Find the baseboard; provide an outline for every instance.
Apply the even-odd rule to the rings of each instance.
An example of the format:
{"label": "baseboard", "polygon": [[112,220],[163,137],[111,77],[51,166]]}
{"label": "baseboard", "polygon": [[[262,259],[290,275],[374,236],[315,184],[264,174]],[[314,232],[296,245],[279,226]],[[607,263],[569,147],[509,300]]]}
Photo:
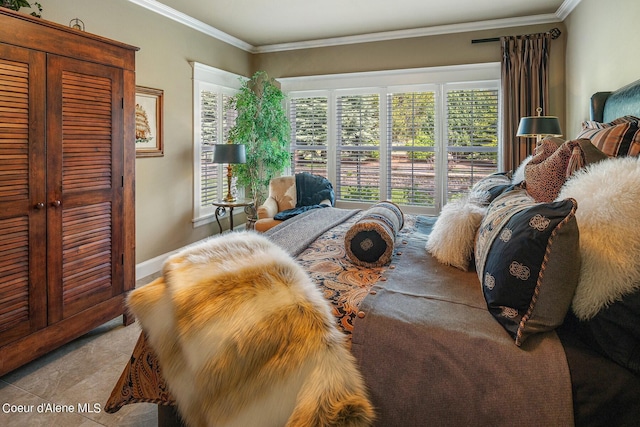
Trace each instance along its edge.
{"label": "baseboard", "polygon": [[136,281],[144,278],[161,271],[162,266],[165,260],[170,256],[175,253],[179,252],[179,249],[174,251],[160,255],[156,257],[140,263],[136,264]]}
{"label": "baseboard", "polygon": [[[143,262],[136,264],[136,281],[157,273],[161,271],[162,266],[165,260],[170,256],[180,251],[183,248],[180,248],[175,250],[158,256]],[[234,231],[241,231],[245,229],[245,224],[243,223],[234,227]],[[201,240],[193,243],[196,244],[207,239],[207,238]]]}

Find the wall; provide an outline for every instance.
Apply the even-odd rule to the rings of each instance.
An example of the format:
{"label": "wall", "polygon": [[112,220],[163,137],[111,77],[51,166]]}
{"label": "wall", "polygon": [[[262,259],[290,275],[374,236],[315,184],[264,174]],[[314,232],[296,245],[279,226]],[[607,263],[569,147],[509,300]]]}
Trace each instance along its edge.
{"label": "wall", "polygon": [[550,74],[550,114],[558,116],[563,126],[565,102],[564,91],[566,30],[562,23],[537,25],[431,36],[407,39],[310,49],[267,53],[256,55],[255,66],[259,69],[267,70],[272,77],[284,77],[398,69],[494,62],[501,62],[501,50],[499,42],[471,44],[472,39],[492,38],[504,35],[515,35],[545,32],[557,26],[563,34],[551,43]]}
{"label": "wall", "polygon": [[136,263],[140,263],[216,233],[218,229],[216,222],[193,229],[192,221],[193,154],[192,147],[192,69],[188,61],[195,61],[242,75],[251,75],[251,63],[250,54],[149,11],[126,0],[39,0],[43,7],[42,18],[66,25],[76,16],[84,22],[86,31],[139,47],[140,51],[136,55],[136,84],[164,90],[164,157],[140,158],[136,159]]}
{"label": "wall", "polygon": [[589,118],[589,101],[592,94],[599,91],[610,91],[640,79],[640,57],[637,44],[640,39],[640,3],[636,0],[582,0],[565,21],[567,31],[566,82],[567,104],[566,108],[568,121],[566,136],[575,136],[580,129],[580,122]]}
{"label": "wall", "polygon": [[550,81],[552,90],[551,112],[564,120],[564,71],[565,28],[561,23],[481,31],[390,41],[252,55],[149,11],[126,0],[39,0],[43,6],[43,18],[66,25],[75,17],[85,21],[86,31],[140,47],[136,57],[136,84],[164,90],[164,157],[140,158],[136,160],[136,262],[141,263],[172,251],[217,232],[216,222],[194,229],[191,222],[193,177],[192,158],[192,86],[190,61],[196,61],[248,77],[257,69],[264,69],[273,77],[283,77],[410,68],[500,61],[500,43],[471,44],[472,39],[547,31],[557,25],[564,34],[552,43]]}

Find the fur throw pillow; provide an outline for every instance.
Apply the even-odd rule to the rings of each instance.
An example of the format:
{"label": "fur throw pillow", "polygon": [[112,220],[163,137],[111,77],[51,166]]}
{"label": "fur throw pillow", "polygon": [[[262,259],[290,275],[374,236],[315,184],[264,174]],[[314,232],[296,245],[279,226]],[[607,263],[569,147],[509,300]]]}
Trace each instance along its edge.
{"label": "fur throw pillow", "polygon": [[466,194],[463,198],[451,201],[444,206],[433,227],[426,244],[426,250],[440,262],[455,267],[464,271],[468,271],[472,258],[476,234],[487,208],[472,197]]}
{"label": "fur throw pillow", "polygon": [[131,292],[127,304],[137,318],[157,355],[170,391],[175,397],[180,414],[190,426],[291,426],[334,425],[367,426],[373,421],[373,411],[354,358],[346,347],[344,337],[337,327],[328,302],[301,267],[282,249],[262,235],[252,232],[233,232],[186,248],[168,259],[163,266],[163,275],[152,283]]}
{"label": "fur throw pillow", "polygon": [[576,215],[580,236],[580,249],[582,261],[578,285],[571,308],[580,320],[592,318],[601,310],[627,294],[640,289],[640,216],[638,212],[638,202],[640,198],[640,160],[636,157],[621,157],[605,160],[591,165],[577,172],[567,181],[558,197],[558,201],[570,197],[577,201],[578,207]]}

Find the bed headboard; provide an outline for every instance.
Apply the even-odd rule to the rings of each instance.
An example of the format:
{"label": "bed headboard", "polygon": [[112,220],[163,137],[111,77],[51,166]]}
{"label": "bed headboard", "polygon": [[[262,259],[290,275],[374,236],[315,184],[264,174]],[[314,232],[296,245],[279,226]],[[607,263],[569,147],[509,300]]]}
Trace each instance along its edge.
{"label": "bed headboard", "polygon": [[640,79],[612,92],[597,92],[591,98],[591,120],[604,123],[609,122],[621,116],[630,115],[640,117]]}

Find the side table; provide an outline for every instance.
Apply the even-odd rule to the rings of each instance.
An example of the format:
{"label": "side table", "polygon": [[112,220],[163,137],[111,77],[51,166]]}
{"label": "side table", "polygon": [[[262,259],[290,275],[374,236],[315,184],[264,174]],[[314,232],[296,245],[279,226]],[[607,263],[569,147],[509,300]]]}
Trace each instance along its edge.
{"label": "side table", "polygon": [[222,226],[220,220],[220,218],[225,216],[227,212],[227,209],[229,209],[229,215],[230,231],[233,231],[233,212],[234,208],[239,207],[245,207],[245,212],[248,207],[252,207],[254,203],[253,200],[247,199],[239,199],[232,202],[221,200],[212,203],[212,205],[216,207],[215,212],[215,218],[219,227],[221,234],[222,232]]}

